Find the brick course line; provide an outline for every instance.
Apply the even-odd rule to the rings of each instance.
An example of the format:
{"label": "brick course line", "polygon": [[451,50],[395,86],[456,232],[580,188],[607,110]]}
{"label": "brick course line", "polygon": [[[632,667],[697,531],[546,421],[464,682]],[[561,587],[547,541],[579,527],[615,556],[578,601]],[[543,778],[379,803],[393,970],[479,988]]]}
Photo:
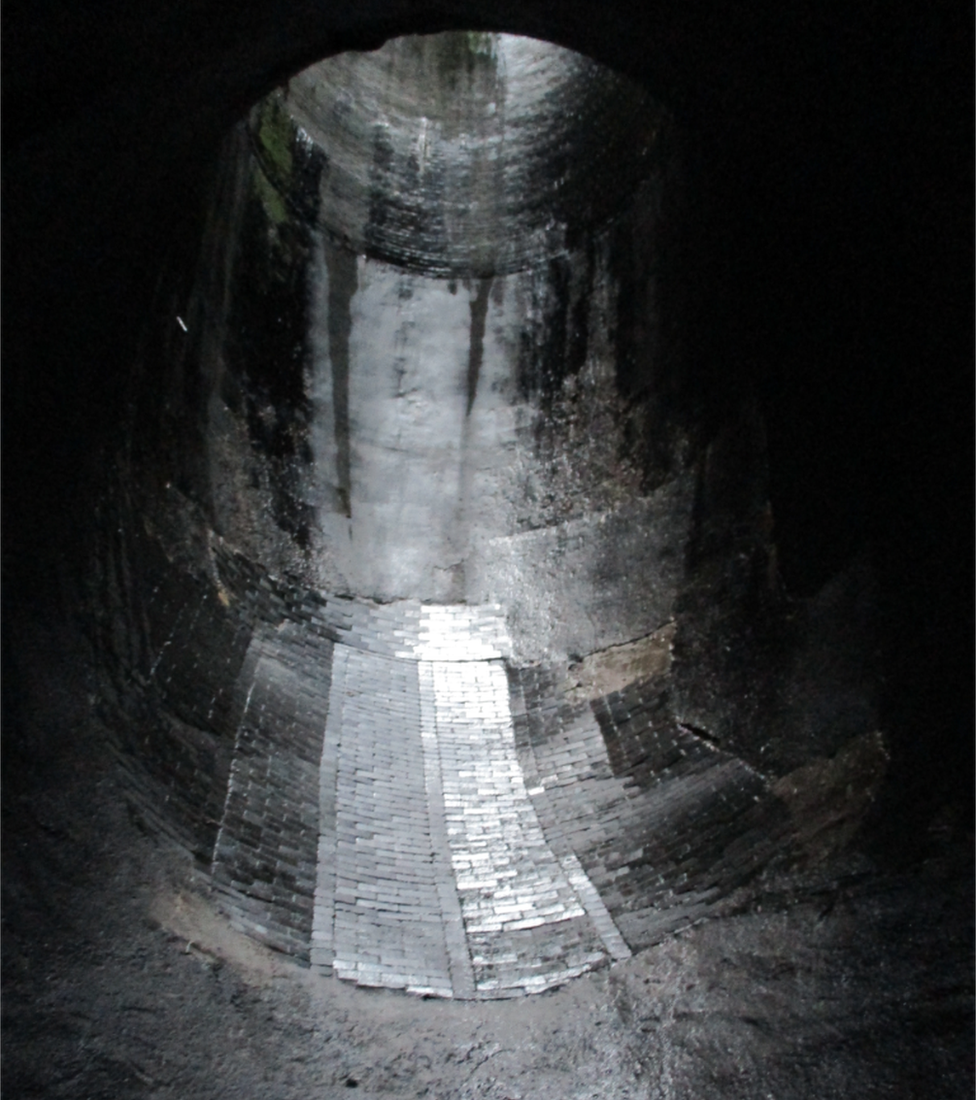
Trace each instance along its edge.
{"label": "brick course line", "polygon": [[[475,976],[475,996],[492,997],[539,991],[573,977],[605,959],[592,925],[566,872],[549,848],[525,788],[516,753],[507,679],[501,661],[432,661],[447,834]],[[439,642],[438,649],[449,650],[449,639]]]}
{"label": "brick course line", "polygon": [[[558,819],[551,804],[551,799],[540,777],[539,760],[529,737],[522,737],[519,746],[520,761],[530,788],[529,793],[536,808],[543,832],[603,941],[605,947],[615,961],[630,958],[632,953],[600,896],[580,862],[570,842],[556,823]],[[584,716],[567,734],[573,749],[573,762],[569,767],[573,773],[573,783],[578,788],[579,771],[587,771],[592,763],[610,765],[596,720]],[[526,714],[526,702],[519,676],[510,676],[509,687],[513,710],[522,716]],[[577,815],[593,818],[593,812],[580,814],[582,807],[577,799]],[[551,758],[547,763],[547,771],[552,765]],[[589,746],[588,753],[582,746]]]}
{"label": "brick course line", "polygon": [[421,730],[424,752],[425,772],[430,830],[435,862],[435,873],[444,924],[445,940],[449,958],[454,997],[471,1000],[475,991],[472,963],[465,936],[463,920],[451,863],[450,850],[444,816],[445,812],[440,760],[437,737],[434,671],[430,662],[422,661],[418,664],[421,710]]}
{"label": "brick course line", "polygon": [[570,882],[574,887],[603,941],[604,945],[613,959],[618,961],[630,958],[632,953],[604,904],[598,892],[589,879],[574,852],[569,852],[558,859]]}
{"label": "brick course line", "polygon": [[252,902],[260,905],[259,923],[272,945],[294,954],[302,963],[310,960],[315,881],[308,871],[315,860],[319,834],[319,765],[329,686],[331,642],[309,646],[302,637],[279,632],[254,643],[246,661],[250,686],[235,737],[235,749],[224,810],[212,864],[214,885],[233,911],[254,913]]}
{"label": "brick course line", "polygon": [[331,974],[335,955],[334,937],[337,851],[336,810],[338,775],[338,758],[342,727],[342,703],[346,689],[347,647],[337,644],[333,651],[329,707],[324,734],[319,787],[320,811],[319,837],[311,955],[312,965]]}
{"label": "brick course line", "polygon": [[337,888],[335,905],[334,970],[337,977],[363,984],[450,997],[453,993],[428,807],[417,661],[399,660],[357,647],[348,649],[341,717],[342,731],[338,752],[336,815],[337,844],[336,861]]}
{"label": "brick course line", "polygon": [[219,860],[219,854],[225,841],[225,833],[227,826],[229,808],[234,797],[242,732],[248,715],[255,686],[255,674],[257,669],[259,644],[256,639],[251,642],[245,658],[241,675],[242,680],[246,678],[250,680],[243,707],[236,726],[233,752],[221,820],[214,846],[210,869],[211,879],[216,878]]}

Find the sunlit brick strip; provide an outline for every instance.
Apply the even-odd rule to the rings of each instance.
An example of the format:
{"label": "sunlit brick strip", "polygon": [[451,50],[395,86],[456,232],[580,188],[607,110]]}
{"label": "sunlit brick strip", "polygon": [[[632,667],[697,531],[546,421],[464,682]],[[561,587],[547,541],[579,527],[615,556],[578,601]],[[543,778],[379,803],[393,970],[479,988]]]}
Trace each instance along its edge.
{"label": "sunlit brick strip", "polygon": [[336,643],[320,773],[318,873],[312,939],[312,964],[358,984],[464,999],[512,996],[541,991],[629,952],[574,855],[550,848],[526,788],[516,750],[508,682],[500,655],[509,646],[503,618],[495,607],[424,607],[416,613],[417,644],[388,654],[404,644],[404,607],[370,609],[367,623],[350,622],[349,645]]}
{"label": "sunlit brick strip", "polygon": [[414,656],[420,660],[460,662],[492,660],[510,655],[511,645],[501,608],[496,605],[456,606],[424,605],[421,610]]}
{"label": "sunlit brick strip", "polygon": [[607,950],[616,962],[632,957],[632,953],[605,906],[598,892],[589,879],[575,854],[571,852],[559,857],[559,861],[570,883],[575,889],[598,932]]}
{"label": "sunlit brick strip", "polygon": [[440,755],[437,740],[435,694],[433,667],[430,662],[419,662],[418,667],[421,709],[421,724],[430,829],[435,877],[443,914],[445,939],[450,965],[452,986],[455,998],[468,999],[474,996],[474,981],[471,960],[465,935],[463,919],[452,868],[447,833]]}
{"label": "sunlit brick strip", "polygon": [[574,887],[546,843],[524,784],[515,751],[506,675],[500,661],[431,661],[447,835],[474,971],[476,995],[539,991],[561,982],[606,959]]}
{"label": "sunlit brick strip", "polygon": [[614,960],[628,959],[633,954],[573,849],[581,834],[591,836],[599,826],[594,822],[592,812],[579,814],[580,800],[573,799],[576,816],[573,830],[565,828],[554,803],[556,795],[579,791],[585,778],[591,778],[595,773],[612,776],[604,741],[588,707],[545,739],[544,746],[533,746],[526,723],[526,703],[518,673],[509,676],[510,704],[522,725],[516,744],[525,782],[545,836],[599,933],[606,949]]}
{"label": "sunlit brick strip", "polygon": [[336,976],[365,985],[401,988],[417,993],[451,997],[453,990],[444,934],[443,906],[435,876],[421,727],[418,663],[391,659],[351,648],[345,655],[344,691],[332,699],[332,708],[341,707],[341,731],[337,759],[334,955],[333,969]]}
{"label": "sunlit brick strip", "polygon": [[317,874],[311,950],[311,962],[313,966],[325,968],[331,973],[335,955],[334,946],[336,865],[336,809],[338,754],[342,725],[342,702],[346,692],[346,675],[350,650],[345,646],[336,645],[334,650],[329,709],[326,723],[320,772],[320,830],[317,861]]}

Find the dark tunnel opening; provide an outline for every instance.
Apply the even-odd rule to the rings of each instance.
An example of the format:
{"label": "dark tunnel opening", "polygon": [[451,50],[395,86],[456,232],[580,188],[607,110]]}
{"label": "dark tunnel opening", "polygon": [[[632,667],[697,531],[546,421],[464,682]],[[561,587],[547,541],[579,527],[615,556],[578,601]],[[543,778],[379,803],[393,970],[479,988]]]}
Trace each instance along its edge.
{"label": "dark tunnel opening", "polygon": [[[532,115],[548,161],[533,167],[531,140],[510,162],[449,160],[451,101],[401,148],[396,125],[372,126],[359,184],[348,93],[390,32],[428,33],[486,24],[464,8],[445,18],[287,15],[280,24],[257,4],[224,36],[197,36],[209,7],[139,24],[96,12],[101,42],[74,49],[74,26],[7,9],[7,88],[4,281],[4,784],[9,1074],[25,1088],[111,1087],[125,1095],[219,1095],[211,1070],[226,1053],[208,1021],[212,1053],[174,1054],[186,1018],[167,1010],[157,1053],[146,1060],[105,1013],[139,987],[130,961],[139,956],[159,989],[191,963],[221,987],[192,992],[204,1020],[261,983],[213,928],[237,929],[324,975],[474,1001],[503,989],[606,1000],[613,1043],[600,1055],[562,1054],[594,1089],[604,1065],[612,1088],[650,1095],[839,1095],[871,1080],[895,1096],[963,1095],[973,1073],[961,1050],[971,1027],[972,607],[972,117],[959,104],[972,76],[953,55],[957,19],[944,11],[808,15],[802,5],[706,20],[625,6],[600,19],[579,3],[558,27],[541,7],[497,17],[507,30],[583,49],[613,73],[593,108]],[[384,1040],[292,1041],[284,1063],[266,1046],[281,1033],[234,1008],[257,1067],[229,1072],[243,1096],[269,1073],[284,1096],[314,1080],[292,1068],[311,1055],[320,1083],[478,1095],[567,1095],[568,1084],[486,1014],[504,1049],[497,1082],[411,1068],[398,1080]],[[399,936],[386,961],[364,961],[373,902],[348,884],[396,881],[361,845],[384,832],[384,802],[364,802],[360,752],[422,813],[418,915],[438,889],[444,968],[396,982],[418,940]],[[480,777],[461,798],[470,811],[502,772],[528,823],[497,861],[517,872],[505,894],[468,871],[482,840],[433,808],[455,796],[451,768]],[[689,983],[731,981],[747,1015],[773,1030],[771,1058],[738,1032],[722,1049],[719,999],[684,1005]],[[585,1049],[594,1021],[558,999],[519,1018],[555,1051],[553,1010]],[[79,1061],[68,1039],[28,1040],[14,1009],[37,1031],[88,1013],[97,1057]],[[336,74],[330,131],[312,135],[303,65]],[[342,992],[274,1003],[285,1020],[333,996],[315,1028],[367,1010]],[[468,758],[466,691],[483,700],[475,724],[498,731],[499,756]],[[535,845],[551,911],[540,918],[516,852]],[[382,697],[390,685],[417,710],[342,711],[339,694]],[[700,1013],[702,1040],[667,1025],[652,1038],[646,1021],[670,1010]],[[39,993],[32,967],[52,942],[61,1007]],[[438,1066],[445,1055],[419,1018],[393,1014]],[[847,991],[794,976],[834,958]],[[44,74],[58,60],[79,89],[76,112]],[[440,453],[420,443],[433,410],[444,426],[456,407]],[[789,1021],[754,1000],[767,979],[787,1004]],[[452,36],[484,60],[494,29]],[[828,998],[840,1047],[824,1038],[814,1005]],[[391,462],[375,424],[411,439]],[[444,490],[445,452],[474,455]],[[287,817],[294,791],[314,807],[314,823]],[[869,976],[887,967],[876,1011],[865,999]],[[382,753],[402,737],[418,773]],[[343,821],[353,815],[355,851],[342,865]],[[562,186],[533,208],[534,186],[557,177]],[[400,412],[409,393],[428,410],[413,421]],[[633,79],[633,114],[612,95]],[[105,955],[99,927],[126,945]]]}

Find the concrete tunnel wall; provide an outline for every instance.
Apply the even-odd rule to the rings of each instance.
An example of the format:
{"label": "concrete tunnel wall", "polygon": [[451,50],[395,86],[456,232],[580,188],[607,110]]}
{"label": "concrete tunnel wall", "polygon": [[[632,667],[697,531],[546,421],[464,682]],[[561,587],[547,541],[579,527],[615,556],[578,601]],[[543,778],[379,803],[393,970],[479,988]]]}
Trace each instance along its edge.
{"label": "concrete tunnel wall", "polygon": [[[847,842],[879,789],[888,756],[878,725],[872,579],[858,563],[808,601],[785,600],[771,539],[764,426],[753,404],[741,400],[712,425],[688,384],[677,317],[689,274],[673,262],[683,214],[681,134],[642,90],[550,46],[527,44],[546,77],[525,125],[548,133],[550,112],[584,119],[571,138],[576,199],[500,204],[486,224],[441,220],[412,255],[383,203],[410,207],[395,166],[398,135],[416,121],[417,103],[382,121],[394,154],[363,141],[332,167],[328,131],[317,142],[307,103],[332,64],[345,67],[333,84],[346,93],[361,70],[368,117],[377,112],[371,54],[325,63],[262,103],[227,137],[189,299],[178,314],[162,301],[129,390],[129,414],[92,554],[105,709],[141,810],[193,850],[237,923],[268,944],[343,978],[449,996],[490,997],[537,991],[742,903],[760,870],[822,859]],[[589,181],[583,151],[635,103],[654,120],[647,141],[615,176],[613,131]],[[491,82],[459,121],[456,97],[442,95],[475,148],[501,89]],[[584,200],[613,178],[621,188],[612,212]],[[442,82],[465,72],[464,49],[438,70]],[[503,90],[518,103],[518,67]],[[541,216],[547,230],[533,235],[523,221]]]}

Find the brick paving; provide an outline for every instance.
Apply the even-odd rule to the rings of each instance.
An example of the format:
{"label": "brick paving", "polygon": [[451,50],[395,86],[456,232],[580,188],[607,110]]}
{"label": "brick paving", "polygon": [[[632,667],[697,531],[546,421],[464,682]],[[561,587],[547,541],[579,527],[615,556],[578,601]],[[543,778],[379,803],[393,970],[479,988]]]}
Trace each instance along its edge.
{"label": "brick paving", "polygon": [[[385,604],[313,592],[270,577],[217,545],[218,599],[204,587],[156,589],[146,609],[152,632],[140,673],[164,695],[171,718],[156,740],[174,749],[154,755],[169,807],[181,808],[199,788],[207,797],[185,827],[235,925],[302,963],[357,984],[460,999],[510,997],[540,991],[648,945],[692,922],[756,873],[785,841],[787,813],[756,771],[674,721],[668,672],[589,700],[565,695],[554,671],[542,665],[515,667],[501,607],[434,606],[408,600]],[[204,690],[208,669],[226,668],[215,691]],[[155,788],[147,777],[140,798],[155,807]]]}
{"label": "brick paving", "polygon": [[[311,962],[346,980],[444,997],[512,996],[549,988],[609,958],[600,933],[616,935],[578,863],[565,866],[550,850],[527,793],[516,754],[508,684],[501,656],[509,647],[498,608],[424,607],[417,616],[398,608],[349,616],[364,623],[335,648],[320,775],[318,867]],[[613,953],[627,952],[618,935]],[[589,914],[599,907],[600,927]]]}

